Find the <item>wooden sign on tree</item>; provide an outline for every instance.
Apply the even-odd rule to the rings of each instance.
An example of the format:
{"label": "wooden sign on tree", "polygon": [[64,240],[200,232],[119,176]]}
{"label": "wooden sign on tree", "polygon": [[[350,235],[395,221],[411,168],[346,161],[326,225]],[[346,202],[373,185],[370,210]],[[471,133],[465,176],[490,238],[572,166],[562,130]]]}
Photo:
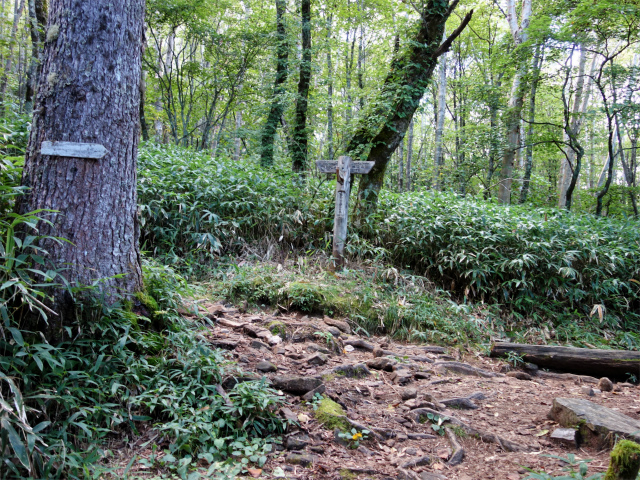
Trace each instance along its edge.
{"label": "wooden sign on tree", "polygon": [[335,262],[336,269],[341,269],[344,265],[344,248],[346,241],[348,221],[349,201],[351,186],[351,176],[355,174],[366,174],[370,172],[373,167],[375,162],[371,161],[361,161],[353,162],[350,156],[342,156],[336,161],[316,161],[316,165],[319,171],[323,173],[337,173],[334,229],[333,242],[333,255]]}

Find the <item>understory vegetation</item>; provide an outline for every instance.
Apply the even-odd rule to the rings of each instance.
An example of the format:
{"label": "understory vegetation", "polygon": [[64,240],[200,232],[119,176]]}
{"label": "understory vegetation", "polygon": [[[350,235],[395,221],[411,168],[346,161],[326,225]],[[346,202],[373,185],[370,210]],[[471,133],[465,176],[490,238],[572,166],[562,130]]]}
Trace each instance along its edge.
{"label": "understory vegetation", "polygon": [[[604,218],[552,209],[532,209],[528,206],[502,206],[475,198],[423,190],[404,194],[383,192],[377,213],[365,219],[353,218],[346,249],[356,269],[364,267],[377,273],[369,277],[352,271],[354,286],[370,283],[375,291],[382,271],[391,271],[400,276],[406,275],[432,287],[423,297],[435,295],[466,310],[482,309],[498,312],[491,317],[511,330],[541,329],[546,340],[596,342],[636,349],[640,339],[636,333],[640,324],[640,232],[634,219]],[[238,264],[237,258],[286,263],[315,252],[329,256],[333,218],[334,180],[311,178],[303,185],[287,170],[262,170],[250,161],[213,160],[205,154],[169,147],[146,146],[140,161],[140,196],[145,244],[154,245],[153,253],[201,281],[220,274],[221,263]],[[283,284],[300,286],[294,281],[256,271],[242,269],[233,281],[244,283],[226,287],[228,298],[239,300],[243,294],[256,303],[275,305],[289,295]],[[329,307],[322,301],[313,301],[313,310],[359,315],[373,333],[382,313],[369,307],[368,301],[351,309],[341,300]],[[389,333],[407,336],[418,325],[409,321],[400,328],[382,328]],[[314,296],[337,298],[338,287],[327,293],[321,281]],[[292,306],[300,309],[294,298]]]}
{"label": "understory vegetation", "polygon": [[[182,478],[199,478],[196,466],[202,471],[231,479],[249,463],[259,465],[265,462],[274,437],[284,432],[285,422],[274,414],[284,398],[261,381],[238,383],[223,398],[217,390],[223,379],[242,374],[224,352],[211,348],[202,333],[207,324],[207,319],[194,316],[189,321],[177,312],[194,293],[184,279],[170,268],[149,260],[144,265],[145,292],[106,308],[99,303],[78,306],[76,322],[64,329],[63,338],[55,345],[25,326],[25,313],[30,310],[50,319],[52,314],[45,306],[51,286],[60,283],[59,271],[44,270],[46,252],[38,246],[38,234],[21,238],[15,232],[21,227],[34,227],[39,219],[46,220],[47,212],[37,212],[24,216],[11,213],[12,204],[19,190],[4,181],[17,178],[16,169],[6,161],[1,171],[2,179],[0,229],[0,312],[3,320],[0,335],[0,478],[101,478],[110,473],[119,478],[123,471],[118,451],[134,439],[162,446],[151,458],[142,460],[150,471],[172,472]],[[138,460],[134,456],[123,474]],[[69,285],[70,295],[79,287]]]}
{"label": "understory vegetation", "polygon": [[133,437],[162,446],[150,459],[141,460],[150,468],[186,477],[199,471],[231,477],[248,464],[260,465],[285,424],[274,412],[283,399],[262,382],[246,382],[231,388],[226,400],[215,390],[224,378],[241,373],[223,352],[210,348],[201,332],[208,320],[195,316],[188,320],[178,313],[187,298],[222,298],[260,308],[348,317],[359,335],[383,334],[416,341],[488,349],[491,338],[637,349],[640,293],[638,249],[640,234],[633,221],[519,207],[506,207],[449,193],[383,193],[375,216],[353,219],[347,249],[350,267],[339,273],[329,272],[334,181],[315,177],[302,184],[287,170],[263,171],[249,161],[212,160],[208,155],[178,148],[147,145],[140,151],[139,190],[143,249],[150,258],[144,262],[145,293],[106,309],[99,304],[84,306],[60,343],[51,344],[21,323],[26,306],[46,316],[47,288],[62,281],[59,270],[43,270],[46,253],[40,249],[38,234],[22,238],[14,233],[22,226],[33,227],[40,217],[46,221],[47,211],[21,216],[12,213],[22,163],[18,157],[5,157],[2,164],[1,279],[0,397],[2,430],[0,474],[5,477],[87,478],[108,474],[110,464],[119,466],[118,449]]}

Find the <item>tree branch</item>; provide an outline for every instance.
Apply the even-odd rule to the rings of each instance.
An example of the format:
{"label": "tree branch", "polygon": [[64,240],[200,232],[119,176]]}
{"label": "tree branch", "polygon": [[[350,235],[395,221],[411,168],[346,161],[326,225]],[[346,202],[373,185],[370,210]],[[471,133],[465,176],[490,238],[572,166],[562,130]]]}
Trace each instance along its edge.
{"label": "tree branch", "polygon": [[440,56],[448,51],[452,44],[455,39],[459,36],[470,21],[473,14],[473,9],[466,14],[461,23],[452,33],[440,46],[432,55],[432,58],[436,59]]}

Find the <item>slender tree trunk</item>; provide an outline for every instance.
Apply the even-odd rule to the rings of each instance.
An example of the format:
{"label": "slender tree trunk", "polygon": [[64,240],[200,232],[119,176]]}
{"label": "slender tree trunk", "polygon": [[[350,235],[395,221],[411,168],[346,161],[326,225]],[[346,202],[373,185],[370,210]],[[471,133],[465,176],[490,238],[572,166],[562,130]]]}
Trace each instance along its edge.
{"label": "slender tree trunk", "polygon": [[[16,41],[18,25],[24,9],[25,0],[15,0],[14,9],[14,14],[13,23],[10,36],[8,50],[8,54],[5,65],[5,68],[0,79],[0,108],[4,109],[7,85],[8,81],[8,76],[13,67],[13,48]],[[3,109],[0,113],[3,113]]]}
{"label": "slender tree trunk", "polygon": [[286,35],[285,15],[286,9],[286,0],[276,0],[277,30],[277,65],[272,104],[262,133],[261,146],[261,165],[268,168],[274,164],[274,144],[278,125],[284,110],[284,103],[285,85],[288,74],[288,47]]}
{"label": "slender tree trunk", "polygon": [[347,149],[348,154],[355,158],[365,156],[375,164],[369,174],[363,176],[359,186],[358,199],[362,216],[376,209],[378,196],[384,180],[384,175],[391,155],[403,138],[410,122],[428,86],[439,57],[449,49],[454,39],[458,37],[471,19],[472,12],[466,14],[459,27],[442,43],[445,22],[457,4],[457,0],[450,3],[437,0],[429,0],[425,7],[415,35],[408,47],[401,53],[396,54],[384,83],[380,94],[383,101],[378,101],[368,116],[363,116]]}
{"label": "slender tree trunk", "polygon": [[328,159],[333,160],[334,156],[333,133],[333,71],[331,49],[332,13],[327,16],[327,72],[328,77],[327,104],[327,141]]}
{"label": "slender tree trunk", "polygon": [[498,92],[502,84],[501,80],[504,73],[500,73],[497,82],[493,83],[493,77],[491,78],[492,88],[489,105],[490,113],[490,137],[488,169],[485,183],[486,187],[484,194],[485,200],[491,197],[491,184],[496,168],[496,164],[499,153],[499,149],[500,141],[499,137],[498,112],[500,98]]}
{"label": "slender tree trunk", "polygon": [[308,99],[311,76],[311,21],[310,0],[301,0],[302,32],[302,61],[300,65],[300,76],[298,86],[298,92],[295,115],[295,123],[293,128],[291,153],[292,159],[292,167],[294,172],[303,173],[307,168],[308,142],[307,112],[308,108]]}
{"label": "slender tree trunk", "polygon": [[398,185],[399,191],[403,191],[404,169],[404,139],[402,139],[399,144],[397,150],[396,150],[398,158]]}
{"label": "slender tree trunk", "polygon": [[239,133],[242,126],[242,112],[238,111],[235,115],[235,131],[234,146],[234,150],[233,161],[237,163],[240,159],[241,154],[242,140]]}
{"label": "slender tree trunk", "polygon": [[406,178],[405,187],[407,191],[411,191],[412,189],[411,175],[412,171],[413,141],[414,141],[414,123],[413,117],[409,125],[407,144],[407,151],[406,174]]}
{"label": "slender tree trunk", "polygon": [[529,120],[528,129],[526,137],[526,159],[520,198],[520,203],[523,204],[526,202],[529,190],[533,164],[533,144],[535,116],[536,98],[537,88],[540,76],[540,72],[544,55],[544,45],[537,47],[533,60],[532,71],[533,75],[529,101]]}
{"label": "slender tree trunk", "polygon": [[[498,197],[498,201],[502,204],[509,204],[511,200],[514,160],[516,151],[519,147],[520,141],[520,120],[524,101],[525,85],[523,81],[527,70],[527,64],[523,62],[517,69],[514,75],[506,119],[506,127],[507,141],[503,153],[501,174]],[[531,0],[523,0],[520,24],[519,26],[517,21],[515,0],[508,0],[508,20],[516,48],[526,41],[531,12]]]}
{"label": "slender tree trunk", "polygon": [[[98,288],[108,303],[141,289],[141,266],[138,243],[139,227],[137,215],[136,164],[139,135],[139,110],[145,0],[94,0],[87,2],[72,0],[51,0],[48,24],[59,32],[46,43],[30,138],[27,150],[22,182],[29,192],[21,198],[18,210],[22,213],[44,208],[59,211],[48,216],[51,223],[39,222],[39,234],[67,238],[69,242],[44,241],[43,247],[48,250],[48,268],[64,268],[62,273],[71,285],[91,285],[99,278]],[[64,141],[97,144],[107,147],[107,155],[99,160],[41,155],[42,141]],[[53,307],[59,316],[40,326],[49,339],[58,339],[74,314],[74,300],[66,290],[55,290]],[[86,54],[89,45],[93,54]]]}
{"label": "slender tree trunk", "polygon": [[144,69],[141,74],[140,89],[140,94],[139,113],[141,132],[143,141],[148,141],[150,137],[149,136],[149,131],[145,113],[146,95],[146,74]]}
{"label": "slender tree trunk", "polygon": [[[439,59],[439,72],[438,95],[436,121],[435,142],[434,167],[434,172],[435,180],[434,184],[436,190],[441,190],[442,186],[442,169],[444,165],[443,144],[443,137],[446,108],[446,70],[447,56],[445,52]],[[446,32],[443,32],[443,42],[446,38]]]}
{"label": "slender tree trunk", "polygon": [[42,49],[46,27],[47,16],[45,0],[28,0],[29,22],[32,49],[30,63],[27,75],[25,95],[25,110],[29,115],[33,108],[33,99],[40,70]]}

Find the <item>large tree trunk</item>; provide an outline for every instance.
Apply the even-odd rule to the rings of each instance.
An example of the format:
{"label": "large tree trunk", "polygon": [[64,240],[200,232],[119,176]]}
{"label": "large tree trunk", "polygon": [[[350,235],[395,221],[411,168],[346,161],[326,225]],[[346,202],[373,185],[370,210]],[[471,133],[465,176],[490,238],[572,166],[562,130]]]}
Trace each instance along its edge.
{"label": "large tree trunk", "polygon": [[[523,62],[517,69],[514,75],[506,120],[506,127],[507,141],[503,153],[501,174],[498,197],[498,201],[503,204],[509,204],[511,200],[511,193],[513,178],[513,170],[516,151],[519,147],[521,114],[524,102],[525,86],[524,78],[527,70],[527,64]],[[508,0],[508,19],[512,35],[516,48],[526,41],[532,6],[530,0],[523,0],[520,25],[518,25],[515,0]]]}
{"label": "large tree trunk", "polygon": [[36,83],[40,72],[42,47],[43,45],[47,19],[46,4],[45,0],[28,0],[29,23],[32,48],[30,64],[27,74],[25,97],[25,111],[30,115],[33,108],[33,100],[36,88]]}
{"label": "large tree trunk", "polygon": [[[90,2],[71,0],[51,0],[49,16],[49,36],[43,54],[44,61],[37,94],[31,134],[27,150],[22,185],[30,190],[20,201],[19,210],[22,214],[37,209],[51,209],[59,211],[48,217],[51,223],[39,222],[39,234],[66,238],[69,242],[46,241],[48,267],[64,268],[62,273],[72,285],[90,285],[100,278],[98,289],[108,303],[140,289],[142,281],[138,242],[139,230],[137,215],[136,170],[139,135],[139,109],[145,1],[141,0],[94,0]],[[41,146],[44,141],[54,142],[63,141],[104,145],[109,152],[100,160],[41,154]],[[41,327],[51,339],[59,338],[63,328],[73,317],[73,300],[67,290],[54,291],[53,308],[59,315]]]}
{"label": "large tree trunk", "polygon": [[425,7],[414,37],[407,47],[396,54],[377,100],[368,115],[363,115],[347,149],[347,153],[355,158],[365,157],[375,163],[370,173],[363,176],[359,186],[358,203],[362,209],[361,214],[365,215],[376,207],[379,192],[382,186],[386,169],[392,154],[403,138],[410,122],[428,86],[439,57],[449,49],[454,39],[458,37],[471,19],[472,11],[466,15],[458,28],[445,41],[441,42],[446,21],[457,4],[458,0],[442,2],[434,0],[429,0]]}
{"label": "large tree trunk", "polygon": [[285,84],[288,74],[288,48],[285,22],[286,0],[276,0],[277,30],[277,65],[272,104],[262,133],[261,148],[261,165],[264,167],[272,166],[274,162],[274,145],[277,129],[284,110],[284,102]]}
{"label": "large tree trunk", "polygon": [[[442,186],[441,171],[444,165],[443,146],[443,137],[446,107],[446,69],[447,57],[445,52],[439,59],[439,73],[436,122],[435,141],[434,169],[435,185],[435,190],[441,190]],[[446,38],[443,34],[443,42]]]}
{"label": "large tree trunk", "polygon": [[292,135],[292,146],[291,151],[293,171],[302,173],[307,167],[308,142],[307,121],[308,98],[311,76],[311,25],[310,0],[301,0],[302,30],[302,61],[300,65],[300,74],[298,86],[298,92],[295,115],[295,122]]}

